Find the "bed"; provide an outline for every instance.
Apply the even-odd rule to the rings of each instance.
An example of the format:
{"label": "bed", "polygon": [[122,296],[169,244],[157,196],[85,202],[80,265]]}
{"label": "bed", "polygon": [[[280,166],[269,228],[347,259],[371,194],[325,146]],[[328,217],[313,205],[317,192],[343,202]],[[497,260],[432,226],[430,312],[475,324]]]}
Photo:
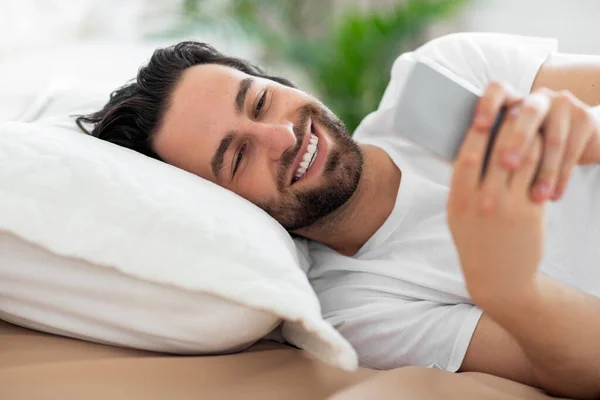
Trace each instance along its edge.
{"label": "bed", "polygon": [[439,399],[551,399],[538,390],[506,380],[483,374],[453,374],[438,370],[411,367],[390,371],[377,371],[361,368],[354,372],[346,372],[326,365],[305,355],[301,350],[269,341],[260,341],[241,353],[221,356],[174,356],[102,345],[33,331],[0,321],[0,398],[13,400],[32,399],[115,399],[206,399],[362,399],[366,398]]}

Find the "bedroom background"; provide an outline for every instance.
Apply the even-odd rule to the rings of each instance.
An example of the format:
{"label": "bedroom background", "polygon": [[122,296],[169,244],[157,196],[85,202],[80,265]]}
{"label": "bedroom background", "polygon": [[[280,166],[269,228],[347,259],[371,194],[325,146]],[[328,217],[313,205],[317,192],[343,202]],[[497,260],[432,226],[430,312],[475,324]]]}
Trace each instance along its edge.
{"label": "bedroom background", "polygon": [[[30,57],[39,61],[49,58],[71,45],[72,68],[86,69],[90,62],[96,64],[92,71],[106,70],[114,60],[79,59],[87,46],[115,46],[115,59],[121,54],[128,60],[118,60],[132,65],[130,77],[134,76],[135,68],[148,57],[153,48],[182,40],[191,39],[209,42],[224,52],[247,58],[267,66],[272,72],[291,77],[299,86],[314,93],[322,99],[353,129],[367,113],[375,109],[387,83],[391,64],[397,55],[434,37],[453,32],[464,31],[504,32],[538,36],[552,36],[558,38],[562,52],[600,53],[600,26],[596,23],[600,12],[600,2],[593,0],[579,0],[568,2],[560,0],[295,0],[272,1],[266,0],[82,0],[73,1],[53,0],[0,0],[0,61],[17,57]],[[19,77],[26,92],[35,77]],[[134,47],[139,50],[128,57],[128,52],[118,53],[124,46]],[[107,68],[98,68],[105,62]]]}

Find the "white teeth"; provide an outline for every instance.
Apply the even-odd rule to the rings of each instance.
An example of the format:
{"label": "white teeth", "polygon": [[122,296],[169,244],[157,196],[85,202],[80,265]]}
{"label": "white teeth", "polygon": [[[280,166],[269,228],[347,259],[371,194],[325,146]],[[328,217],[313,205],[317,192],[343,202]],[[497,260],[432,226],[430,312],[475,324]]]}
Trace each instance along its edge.
{"label": "white teeth", "polygon": [[314,162],[318,153],[318,137],[313,134],[312,133],[309,140],[309,144],[307,147],[307,152],[303,155],[302,160],[294,176],[296,179],[300,179],[306,172],[306,171]]}

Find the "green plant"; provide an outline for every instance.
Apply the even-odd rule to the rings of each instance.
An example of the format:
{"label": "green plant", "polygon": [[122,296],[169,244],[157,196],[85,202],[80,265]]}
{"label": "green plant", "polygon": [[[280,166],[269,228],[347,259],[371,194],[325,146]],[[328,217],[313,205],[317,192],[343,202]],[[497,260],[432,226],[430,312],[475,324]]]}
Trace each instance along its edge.
{"label": "green plant", "polygon": [[434,22],[448,16],[469,0],[409,0],[384,9],[363,12],[355,9],[347,11],[332,22],[333,5],[331,1],[308,1],[286,0],[282,1],[244,0],[221,2],[220,8],[207,0],[184,0],[183,13],[186,17],[182,30],[202,23],[205,29],[226,29],[236,26],[252,41],[260,43],[263,50],[261,61],[266,63],[286,61],[302,69],[307,75],[317,95],[344,121],[351,132],[356,128],[365,115],[376,109],[388,82],[391,65],[399,54],[416,46],[425,30]]}

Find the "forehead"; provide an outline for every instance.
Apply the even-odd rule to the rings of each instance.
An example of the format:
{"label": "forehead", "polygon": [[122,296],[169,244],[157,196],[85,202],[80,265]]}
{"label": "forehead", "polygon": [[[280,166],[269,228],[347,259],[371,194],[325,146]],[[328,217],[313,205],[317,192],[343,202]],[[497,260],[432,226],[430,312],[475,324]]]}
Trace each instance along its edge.
{"label": "forehead", "polygon": [[167,162],[178,167],[206,178],[211,179],[209,163],[210,158],[218,146],[220,140],[231,126],[234,119],[239,117],[235,114],[234,102],[240,83],[248,75],[236,69],[224,66],[212,64],[192,66],[185,70],[173,91],[160,130],[156,133],[153,144],[156,152]]}

